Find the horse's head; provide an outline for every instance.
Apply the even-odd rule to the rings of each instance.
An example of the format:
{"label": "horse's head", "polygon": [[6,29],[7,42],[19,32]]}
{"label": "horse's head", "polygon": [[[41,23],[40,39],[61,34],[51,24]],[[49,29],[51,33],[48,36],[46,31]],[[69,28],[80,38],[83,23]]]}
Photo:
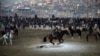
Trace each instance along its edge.
{"label": "horse's head", "polygon": [[67,30],[63,30],[62,29],[61,34],[65,34],[69,35],[69,32]]}

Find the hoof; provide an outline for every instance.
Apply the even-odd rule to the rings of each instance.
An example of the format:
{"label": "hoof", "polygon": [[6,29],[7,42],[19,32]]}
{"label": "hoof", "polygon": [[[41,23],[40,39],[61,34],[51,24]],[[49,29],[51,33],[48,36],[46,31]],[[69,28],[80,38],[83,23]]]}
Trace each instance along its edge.
{"label": "hoof", "polygon": [[80,39],[81,39],[81,37],[77,37]]}
{"label": "hoof", "polygon": [[60,43],[56,44],[59,45],[60,45]]}
{"label": "hoof", "polygon": [[54,43],[53,45],[55,45]]}

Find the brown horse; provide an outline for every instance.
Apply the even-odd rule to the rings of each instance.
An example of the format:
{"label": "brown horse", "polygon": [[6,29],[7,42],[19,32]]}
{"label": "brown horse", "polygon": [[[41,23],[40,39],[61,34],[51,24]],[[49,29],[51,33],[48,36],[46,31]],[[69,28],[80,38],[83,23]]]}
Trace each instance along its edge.
{"label": "brown horse", "polygon": [[13,29],[14,33],[14,37],[18,39],[18,29],[16,28]]}
{"label": "brown horse", "polygon": [[64,34],[70,35],[69,34],[67,30],[63,30],[59,33],[58,37],[55,37],[51,34],[47,35],[49,36],[44,37],[43,42],[46,42],[48,37],[49,41],[50,39],[50,44],[51,42],[54,46],[56,44],[52,41],[54,40],[58,40],[59,41],[58,45],[64,42],[63,35],[64,37]]}
{"label": "brown horse", "polygon": [[[86,40],[89,41],[89,37],[92,36],[94,36],[96,41],[98,41],[98,36],[100,40],[100,29],[98,28],[95,30],[91,29],[92,31],[93,32],[88,32],[87,37],[86,35]],[[90,30],[89,29],[89,31],[90,31]]]}
{"label": "brown horse", "polygon": [[3,36],[6,32],[3,30],[0,31],[0,36]]}

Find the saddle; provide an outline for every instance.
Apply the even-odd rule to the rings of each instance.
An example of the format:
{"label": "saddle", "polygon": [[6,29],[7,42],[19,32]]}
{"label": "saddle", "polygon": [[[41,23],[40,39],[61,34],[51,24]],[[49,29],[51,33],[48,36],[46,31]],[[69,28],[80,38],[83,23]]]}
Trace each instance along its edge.
{"label": "saddle", "polygon": [[54,38],[58,38],[59,36],[59,32],[55,32],[52,34]]}

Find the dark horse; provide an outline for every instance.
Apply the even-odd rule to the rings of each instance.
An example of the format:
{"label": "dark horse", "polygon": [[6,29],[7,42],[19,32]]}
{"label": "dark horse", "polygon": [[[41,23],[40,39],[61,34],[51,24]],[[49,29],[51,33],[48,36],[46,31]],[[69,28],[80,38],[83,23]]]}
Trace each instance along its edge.
{"label": "dark horse", "polygon": [[75,33],[78,33],[80,39],[81,35],[81,30],[79,29],[81,28],[77,29],[73,27],[73,29],[70,25],[69,28],[69,29],[71,36],[72,40]]}
{"label": "dark horse", "polygon": [[0,32],[0,36],[2,36],[6,33],[5,30],[1,30]]}
{"label": "dark horse", "polygon": [[89,37],[92,36],[94,36],[96,41],[97,41],[98,37],[99,35],[100,37],[100,29],[96,29],[95,31],[92,27],[89,27],[88,33],[86,37],[86,40],[89,41]]}
{"label": "dark horse", "polygon": [[53,37],[52,34],[47,35],[49,36],[44,37],[43,42],[46,42],[48,37],[49,41],[50,39],[50,44],[51,42],[54,46],[55,44],[53,41],[54,39],[59,41],[58,45],[62,43],[63,43],[64,39],[63,38],[64,34],[70,35],[69,34],[67,30],[63,30],[59,33],[58,37]]}
{"label": "dark horse", "polygon": [[16,28],[12,31],[14,31],[14,37],[18,39],[18,29]]}

